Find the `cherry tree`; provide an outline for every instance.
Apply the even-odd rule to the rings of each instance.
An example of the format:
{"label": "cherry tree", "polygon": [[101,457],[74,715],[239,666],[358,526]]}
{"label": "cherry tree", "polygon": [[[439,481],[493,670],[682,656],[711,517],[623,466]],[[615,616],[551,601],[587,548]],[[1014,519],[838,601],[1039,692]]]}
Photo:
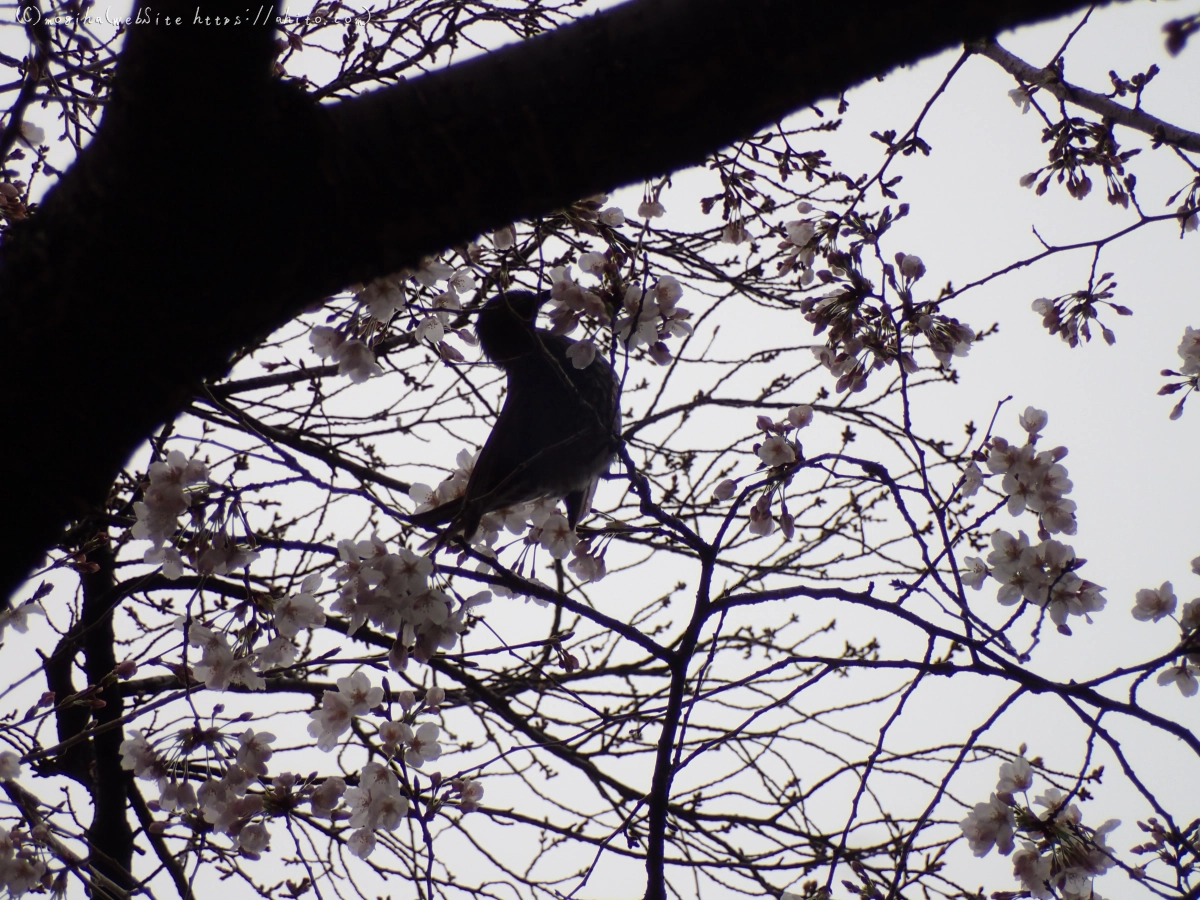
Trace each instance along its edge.
{"label": "cherry tree", "polygon": [[[252,11],[144,7],[117,31],[90,20],[88,6],[17,8],[32,53],[11,58],[0,278],[13,341],[7,421],[45,403],[29,360],[47,368],[45,332],[65,334],[73,358],[50,376],[59,406],[24,452],[40,476],[9,468],[15,508],[35,517],[25,546],[49,555],[0,612],[8,686],[0,732],[0,882],[12,897],[44,889],[72,895],[450,896],[731,895],[802,897],[1195,895],[1200,835],[1192,793],[1200,747],[1193,729],[1200,654],[1200,556],[1126,597],[1104,588],[1112,568],[1075,537],[1088,519],[1068,466],[1094,448],[1062,446],[1052,409],[1012,404],[998,385],[953,432],[925,415],[958,387],[980,346],[1003,340],[994,313],[971,302],[1009,272],[1083,250],[1090,258],[1075,289],[1024,301],[1064,355],[1116,340],[1136,307],[1104,267],[1113,246],[1150,232],[1192,243],[1200,218],[1200,135],[1150,114],[1159,66],[1079,86],[1064,65],[1093,13],[1054,25],[1058,52],[1036,62],[1016,55],[999,29],[1073,6],[928,4],[919,14],[641,2],[590,17],[578,3],[395,3],[367,14],[336,3],[266,23],[209,24]],[[461,497],[505,395],[505,373],[479,357],[474,317],[491,296],[514,289],[545,292],[540,328],[571,338],[570,366],[611,365],[621,383],[621,447],[584,520],[572,530],[556,495],[488,512],[471,536],[415,526],[409,516]],[[926,119],[956,77],[978,65],[1007,73],[1014,119],[1038,118],[1041,161],[1008,189],[1121,211],[1120,226],[953,283],[914,245],[923,208],[895,170],[931,154]],[[953,43],[962,49],[907,131],[876,130],[873,170],[861,175],[834,153],[859,80]],[[1200,373],[1198,330],[1181,320],[1177,358],[1163,360],[1163,416],[1181,420]],[[1119,617],[1136,636],[1125,659],[1088,659],[1088,628]],[[1009,723],[1052,720],[1040,746],[1008,742]],[[1171,21],[1163,54],[1183,54],[1200,18]],[[861,41],[795,49],[794,25]],[[1171,197],[1144,195],[1141,185],[1164,170],[1180,185]],[[30,561],[18,546],[9,568],[16,585]],[[142,265],[120,255],[143,240],[152,251]]]}

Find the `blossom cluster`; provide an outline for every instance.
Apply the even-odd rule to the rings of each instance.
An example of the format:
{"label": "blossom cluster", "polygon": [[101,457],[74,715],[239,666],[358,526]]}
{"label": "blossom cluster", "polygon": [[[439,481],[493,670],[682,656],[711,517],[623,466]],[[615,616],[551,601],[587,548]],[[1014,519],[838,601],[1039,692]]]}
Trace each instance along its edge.
{"label": "blossom cluster", "polygon": [[1172,409],[1169,418],[1174,421],[1181,417],[1186,399],[1194,391],[1200,388],[1200,329],[1185,327],[1185,334],[1176,351],[1183,362],[1178,371],[1167,369],[1162,370],[1161,375],[1178,377],[1182,380],[1165,384],[1157,391],[1161,395],[1173,394],[1184,388],[1189,389]]}
{"label": "blossom cluster", "polygon": [[265,682],[260,673],[272,669],[289,667],[295,660],[298,650],[293,640],[301,630],[322,627],[325,623],[325,616],[314,594],[321,584],[322,576],[314,573],[306,578],[299,594],[287,598],[276,605],[273,620],[276,634],[265,643],[256,647],[247,647],[232,643],[228,634],[195,621],[177,620],[177,627],[186,628],[188,645],[200,649],[202,656],[191,672],[211,690],[227,690],[231,684],[240,684],[251,690],[264,690]]}
{"label": "blossom cluster", "polygon": [[144,554],[147,563],[161,563],[168,578],[177,579],[182,573],[182,557],[178,549],[168,543],[180,527],[179,516],[189,508],[198,491],[187,489],[196,485],[206,485],[208,480],[207,466],[198,459],[189,460],[179,450],[172,450],[166,460],[152,463],[148,470],[149,482],[143,489],[143,500],[133,503],[137,520],[130,532],[134,539],[152,541],[153,546]]}
{"label": "blossom cluster", "polygon": [[391,658],[392,665],[401,669],[410,655],[425,663],[437,650],[451,648],[465,627],[467,614],[472,608],[490,601],[490,592],[482,591],[456,604],[448,594],[428,584],[434,565],[429,558],[404,548],[397,553],[389,553],[385,544],[376,534],[370,540],[358,542],[344,540],[337,545],[342,565],[334,575],[340,586],[339,596],[330,609],[348,618],[350,635],[368,621],[396,639]]}
{"label": "blossom cluster", "polygon": [[[181,759],[169,760],[137,729],[132,730],[120,746],[121,766],[143,780],[157,782],[160,796],[150,806],[198,829],[209,829],[232,839],[235,850],[255,860],[268,848],[270,837],[266,822],[273,816],[287,815],[307,800],[314,816],[345,821],[354,831],[347,837],[347,846],[356,856],[365,857],[374,849],[376,830],[394,830],[409,813],[410,801],[396,774],[393,760],[418,768],[440,757],[439,726],[427,721],[414,728],[410,723],[418,712],[436,711],[446,695],[441,687],[429,688],[420,707],[411,691],[400,691],[398,700],[405,713],[400,720],[384,722],[376,731],[386,763],[370,762],[359,773],[357,786],[348,788],[342,776],[304,780],[287,771],[268,780],[268,764],[273,755],[274,734],[247,729],[235,738],[216,727],[186,729],[178,734],[176,751],[180,756],[203,748],[210,770],[217,768],[222,774],[209,776],[197,790],[187,777],[176,777],[185,770]],[[331,750],[353,716],[382,712],[384,694],[360,671],[338,681],[338,692],[326,691],[322,708],[313,714],[310,729],[322,749]],[[484,788],[467,777],[447,785],[448,792],[458,793],[463,813],[478,809]],[[3,845],[0,841],[0,872],[3,868]],[[166,821],[152,826],[162,830]]]}
{"label": "blossom cluster", "polygon": [[[986,559],[966,556],[960,569],[961,583],[978,591],[989,575],[1001,584],[997,599],[1002,605],[1013,605],[1023,601],[1043,608],[1062,633],[1071,634],[1066,622],[1068,616],[1084,616],[1104,608],[1106,601],[1098,584],[1080,578],[1076,571],[1082,564],[1070,546],[1050,538],[1050,534],[1076,534],[1075,503],[1064,496],[1074,488],[1061,461],[1068,454],[1065,446],[1039,452],[1035,445],[1048,421],[1048,413],[1029,406],[1018,418],[1029,439],[1020,447],[996,435],[991,439],[985,463],[992,474],[1002,476],[1001,488],[1007,496],[1006,507],[1013,517],[1027,511],[1037,517],[1040,543],[1033,546],[1022,530],[1016,536],[999,529],[991,537],[993,550]],[[974,460],[965,468],[961,493],[965,498],[976,495],[985,477]]]}
{"label": "blossom cluster", "polygon": [[206,464],[198,459],[188,460],[180,451],[172,450],[165,461],[152,463],[148,471],[149,482],[143,486],[143,499],[133,504],[137,519],[130,532],[134,539],[151,541],[152,545],[144,554],[144,562],[162,566],[163,576],[176,581],[184,572],[185,561],[200,575],[224,575],[247,567],[258,558],[258,553],[242,546],[222,527],[204,531],[182,545],[175,537],[180,527],[179,517],[206,495],[211,486]]}
{"label": "blossom cluster", "polygon": [[[1174,683],[1185,697],[1195,696],[1200,690],[1200,606],[1200,596],[1186,603],[1180,612],[1177,621],[1181,631],[1181,637],[1175,662],[1160,672],[1157,678],[1158,684],[1166,686]],[[1131,613],[1138,621],[1156,622],[1175,615],[1177,600],[1172,583],[1167,580],[1158,589],[1148,588],[1137,591]],[[1200,576],[1200,556],[1191,561],[1192,572]]]}
{"label": "blossom cluster", "polygon": [[1072,535],[1076,533],[1075,503],[1064,496],[1074,488],[1061,461],[1069,452],[1062,446],[1038,452],[1035,445],[1048,421],[1048,413],[1028,406],[1018,420],[1028,436],[1026,443],[1019,447],[998,436],[992,437],[986,463],[993,474],[1004,475],[1000,486],[1008,496],[1007,509],[1013,517],[1027,510],[1038,516],[1040,537],[1061,533]]}
{"label": "blossom cluster", "polygon": [[[7,891],[7,897],[19,897],[31,891],[49,889],[54,880],[41,856],[38,843],[18,827],[10,831],[0,825],[0,892]],[[20,758],[13,751],[1,751],[0,756],[0,780],[6,781],[18,779],[21,775]]]}
{"label": "blossom cluster", "polygon": [[20,897],[35,890],[39,893],[50,888],[53,881],[45,863],[40,857],[38,845],[21,829],[15,828],[11,831],[0,825],[0,892],[7,891],[6,897]]}
{"label": "blossom cluster", "polygon": [[[803,450],[799,441],[788,436],[791,431],[803,429],[813,422],[815,413],[810,405],[799,405],[789,409],[782,420],[776,421],[767,416],[758,416],[755,427],[768,435],[763,442],[754,444],[753,450],[760,461],[760,466],[775,470],[776,479],[758,498],[749,511],[749,532],[765,537],[774,531],[775,520],[772,510],[775,494],[779,491],[781,500],[780,528],[789,541],[794,536],[794,518],[788,511],[782,493],[785,469],[803,458]],[[714,490],[713,502],[723,502],[732,498],[741,479],[726,479],[721,481]]]}
{"label": "blossom cluster", "polygon": [[622,304],[624,314],[618,318],[616,325],[618,337],[630,347],[635,347],[642,343],[650,345],[652,358],[660,364],[664,364],[663,353],[665,349],[664,341],[672,337],[685,337],[693,333],[688,321],[692,315],[690,311],[677,305],[683,294],[682,285],[672,276],[663,276],[647,291],[643,292],[640,287],[632,286],[626,289]]}
{"label": "blossom cluster", "polygon": [[[437,724],[427,721],[413,728],[415,698],[411,691],[401,691],[398,700],[405,714],[400,719],[383,722],[376,733],[389,762],[367,764],[360,773],[358,786],[346,789],[343,779],[330,779],[313,796],[313,812],[338,819],[337,804],[344,790],[347,808],[344,814],[354,831],[346,841],[350,851],[361,859],[371,854],[377,844],[375,834],[379,829],[394,831],[409,813],[410,803],[392,765],[392,760],[403,760],[405,765],[418,768],[441,757],[442,748],[438,740],[440,730]],[[350,718],[380,709],[383,699],[382,689],[372,686],[361,671],[340,681],[338,692],[325,691],[322,709],[314,713],[308,731],[318,738],[318,747],[329,751],[336,743],[336,736],[348,727]],[[434,711],[445,698],[444,690],[434,687],[427,690],[422,709]],[[463,810],[468,813],[479,806],[476,798],[474,806]],[[483,796],[481,787],[476,793]]]}
{"label": "blossom cluster", "polygon": [[965,557],[960,576],[963,584],[978,590],[989,575],[1001,584],[996,599],[1003,605],[1013,605],[1024,601],[1043,608],[1062,633],[1071,634],[1066,622],[1068,615],[1085,617],[1104,608],[1106,603],[1102,587],[1079,577],[1074,570],[1082,564],[1070,546],[1051,539],[1032,546],[1022,530],[1016,536],[998,529],[992,536],[993,551],[987,556],[987,564],[977,557]]}
{"label": "blossom cluster", "polygon": [[[817,225],[820,219],[816,217],[810,219],[801,219],[785,222],[783,226],[785,237],[778,246],[785,254],[777,265],[780,274],[785,275],[794,270],[800,269],[800,286],[808,286],[815,279],[815,271],[813,267],[817,250]],[[744,224],[739,226],[735,226],[727,233],[723,231],[722,238],[723,242],[740,243],[739,238],[744,239]],[[803,216],[813,212],[813,205],[806,201],[800,201],[797,205],[797,209]]]}
{"label": "blossom cluster", "polygon": [[[1083,825],[1080,809],[1053,786],[1034,798],[1033,804],[1043,808],[1039,813],[1017,799],[1015,794],[1027,792],[1033,786],[1033,770],[1023,755],[1001,765],[997,789],[986,802],[976,804],[958,825],[976,857],[986,856],[994,847],[1005,856],[1012,855],[1015,877],[1020,881],[1022,890],[1035,899],[1060,897],[1064,900],[1103,900],[1093,889],[1093,878],[1105,873],[1113,864],[1113,853],[1106,843],[1106,836],[1121,823],[1111,819],[1094,829]],[[1021,837],[1020,848],[1014,853],[1016,837]]]}
{"label": "blossom cluster", "polygon": [[[948,366],[953,358],[966,356],[977,336],[972,327],[937,311],[936,303],[913,303],[912,287],[926,272],[922,259],[912,254],[896,253],[896,267],[889,264],[884,267],[886,277],[899,296],[903,310],[900,322],[896,321],[890,308],[876,292],[873,284],[859,270],[854,257],[841,253],[829,253],[830,268],[815,271],[816,279],[829,288],[823,295],[806,297],[799,306],[805,317],[814,327],[814,335],[829,331],[826,345],[812,348],[816,358],[837,380],[835,390],[857,392],[866,388],[870,374],[898,362],[904,371],[911,374],[919,369],[911,351],[903,350],[902,336],[922,336],[941,365]],[[788,223],[789,243],[808,235],[813,223]]]}
{"label": "blossom cluster", "polygon": [[[406,285],[410,280],[421,287],[436,289],[438,283],[445,283],[446,287],[434,297],[431,308],[416,325],[417,340],[430,343],[443,358],[461,360],[463,355],[444,340],[445,330],[453,313],[461,309],[459,295],[474,290],[476,283],[470,268],[455,269],[436,258],[426,258],[416,270],[405,270],[378,278],[355,290],[354,299],[366,312],[368,321],[386,325],[396,313],[409,306]],[[317,355],[338,364],[338,374],[347,376],[355,383],[362,383],[383,372],[367,340],[370,324],[367,330],[341,329],[325,325],[313,327],[308,338]]]}
{"label": "blossom cluster", "polygon": [[[214,831],[232,838],[235,849],[249,858],[257,859],[268,846],[269,834],[265,822],[274,809],[290,808],[274,801],[280,792],[286,793],[298,780],[291,774],[276,776],[272,791],[250,791],[267,773],[267,763],[273,755],[274,734],[247,729],[238,736],[235,750],[232,738],[215,729],[185,729],[178,735],[179,747],[189,749],[204,748],[216,760],[226,764],[220,778],[210,775],[197,790],[188,777],[177,778],[177,769],[150,743],[141,730],[134,728],[120,746],[122,767],[140,779],[157,783],[160,795],[153,808],[181,818],[197,814]],[[160,830],[165,827],[165,822],[156,824]]]}

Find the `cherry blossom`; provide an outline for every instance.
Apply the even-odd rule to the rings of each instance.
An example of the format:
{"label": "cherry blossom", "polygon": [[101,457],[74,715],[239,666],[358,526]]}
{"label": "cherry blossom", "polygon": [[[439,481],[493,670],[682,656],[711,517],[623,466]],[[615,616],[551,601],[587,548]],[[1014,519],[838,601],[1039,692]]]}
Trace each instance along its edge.
{"label": "cherry blossom", "polygon": [[310,800],[313,815],[326,818],[330,818],[334,809],[338,807],[346,790],[346,782],[339,776],[333,776],[325,779],[322,783],[313,793]]}
{"label": "cherry blossom", "polygon": [[806,220],[795,220],[784,223],[784,228],[788,242],[797,247],[803,247],[813,240],[817,231],[814,222]]}
{"label": "cherry blossom", "polygon": [[408,799],[404,795],[394,772],[387,766],[372,762],[366,764],[360,773],[359,786],[345,790],[346,803],[351,812],[349,823],[351,827],[359,829],[350,837],[351,852],[364,857],[370,854],[375,845],[374,831],[378,829],[395,830],[408,814],[410,805]]}
{"label": "cherry blossom", "polygon": [[973,461],[968,464],[964,471],[961,495],[965,498],[974,496],[982,485],[983,480],[983,476],[981,471],[976,463]]}
{"label": "cherry blossom", "polygon": [[587,273],[598,277],[602,276],[607,260],[603,254],[594,252],[588,252],[580,255],[577,264],[580,270]]}
{"label": "cherry blossom", "polygon": [[1175,684],[1183,696],[1188,697],[1195,696],[1200,688],[1200,684],[1197,680],[1197,676],[1200,672],[1200,667],[1184,661],[1161,671],[1156,680],[1159,685]]}
{"label": "cherry blossom", "polygon": [[22,121],[20,125],[20,137],[28,146],[35,147],[45,142],[45,132],[43,128],[29,121]]}
{"label": "cherry blossom", "polygon": [[593,583],[601,581],[606,576],[606,567],[604,555],[592,555],[588,542],[580,542],[574,549],[574,557],[568,565],[568,569],[583,583]]}
{"label": "cherry blossom", "polygon": [[352,715],[363,715],[382,704],[383,698],[383,691],[381,687],[371,685],[370,681],[366,674],[360,670],[347,677],[339,678],[337,682],[339,693],[348,699]]}
{"label": "cherry blossom", "polygon": [[977,804],[959,824],[976,858],[986,856],[995,845],[1001,854],[1008,855],[1013,849],[1015,820],[1013,810],[993,793],[988,802]]}
{"label": "cherry blossom", "polygon": [[1048,422],[1048,413],[1030,406],[1028,406],[1024,412],[1019,417],[1019,421],[1022,428],[1032,436],[1038,435],[1046,426]]}
{"label": "cherry blossom", "polygon": [[183,557],[179,550],[171,544],[165,544],[161,546],[149,548],[144,555],[144,562],[153,565],[162,565],[162,575],[169,580],[178,580],[183,574],[184,569]]}
{"label": "cherry blossom", "polygon": [[359,858],[364,859],[372,853],[376,845],[376,839],[372,830],[367,828],[361,828],[351,833],[347,841],[347,848],[351,854]]}
{"label": "cherry blossom", "polygon": [[922,260],[916,255],[910,254],[896,253],[896,261],[902,276],[909,281],[915,281],[921,278],[925,274],[926,270]]}
{"label": "cherry blossom", "polygon": [[122,769],[134,771],[135,777],[145,780],[158,780],[163,773],[164,766],[140,729],[132,729],[128,732],[129,737],[122,741],[119,749]]}
{"label": "cherry blossom", "polygon": [[664,342],[658,341],[653,344],[649,350],[649,356],[654,363],[661,366],[669,365],[672,361],[672,356],[670,350]]}
{"label": "cherry blossom", "polygon": [[651,294],[643,292],[640,287],[633,285],[628,288],[625,294],[623,306],[627,314],[618,318],[615,325],[619,339],[631,350],[643,345],[657,343],[660,317],[657,304]]}
{"label": "cherry blossom", "polygon": [[278,635],[268,643],[255,651],[253,664],[256,669],[260,671],[278,668],[288,668],[295,660],[298,652],[295,644],[285,636]]}
{"label": "cherry blossom", "polygon": [[1106,603],[1100,586],[1080,578],[1074,571],[1078,565],[1073,548],[1054,540],[1048,540],[1031,547],[1023,531],[1016,537],[999,529],[992,537],[993,551],[987,559],[992,577],[1002,584],[996,599],[1003,605],[1013,605],[1023,600],[1046,608],[1051,620],[1063,630],[1068,616],[1072,615],[1085,617],[1090,613],[1103,609]]}
{"label": "cherry blossom", "polygon": [[459,268],[451,277],[448,282],[450,287],[459,294],[465,293],[474,290],[476,285],[473,273],[469,268]]}
{"label": "cherry blossom", "polygon": [[720,240],[723,243],[735,244],[735,245],[744,243],[751,239],[746,229],[744,221],[739,218],[729,222],[722,228]]}
{"label": "cherry blossom", "polygon": [[16,829],[12,833],[0,826],[0,889],[7,889],[7,896],[13,898],[22,896],[40,885],[47,871],[46,864],[40,860],[27,856],[28,847],[20,847]]}
{"label": "cherry blossom", "polygon": [[959,571],[962,584],[975,590],[981,589],[983,583],[989,573],[988,569],[983,560],[976,557],[964,557],[963,566]]}
{"label": "cherry blossom", "polygon": [[336,329],[328,326],[315,326],[309,334],[309,341],[315,353],[322,359],[332,356],[345,340],[345,336]]}
{"label": "cherry blossom", "polygon": [[421,342],[429,342],[435,344],[443,339],[445,333],[443,324],[437,315],[430,315],[423,319],[419,324],[415,332],[416,339]]}
{"label": "cherry blossom", "polygon": [[1029,91],[1026,87],[1022,86],[1008,91],[1008,95],[1014,104],[1021,110],[1022,114],[1028,113],[1031,106],[1031,97]]}
{"label": "cherry blossom", "polygon": [[665,213],[665,208],[662,203],[656,200],[643,200],[638,209],[638,217],[645,219],[662,217]]}
{"label": "cherry blossom", "polygon": [[[1185,327],[1185,334],[1177,350],[1179,356],[1184,361],[1180,369],[1181,374],[1191,376],[1200,375],[1200,329]],[[1192,218],[1196,219],[1195,213]]]}
{"label": "cherry blossom", "polygon": [[434,315],[443,326],[449,325],[454,314],[461,310],[461,302],[456,292],[452,289],[448,289],[436,297],[433,302]]}
{"label": "cherry blossom", "polygon": [[477,781],[468,777],[464,777],[455,781],[454,785],[460,795],[459,808],[462,813],[466,814],[478,810],[484,793],[484,787]]}
{"label": "cherry blossom", "polygon": [[926,334],[930,343],[930,350],[943,366],[948,366],[952,357],[966,357],[975,338],[975,332],[970,326],[948,317],[942,317]]}
{"label": "cherry blossom", "polygon": [[190,781],[186,780],[178,781],[172,778],[164,786],[160,780],[160,789],[159,806],[165,811],[170,812],[177,810],[184,812],[194,810],[199,806],[196,792]]}
{"label": "cherry blossom", "polygon": [[1185,604],[1180,613],[1179,622],[1181,628],[1185,634],[1200,629],[1200,598],[1195,598]]}
{"label": "cherry blossom", "polygon": [[811,406],[805,405],[801,405],[790,408],[787,413],[787,419],[790,424],[798,429],[806,427],[814,420],[814,412]]}
{"label": "cherry blossom", "polygon": [[251,859],[259,859],[262,852],[268,848],[269,840],[269,833],[265,825],[258,823],[252,823],[242,828],[238,833],[236,839],[237,846],[243,855]]}
{"label": "cherry blossom", "polygon": [[[201,660],[194,670],[195,677],[205,683],[212,690],[225,690],[234,681],[245,683],[248,671],[238,664],[247,658],[236,658],[227,636],[222,632],[216,632],[198,623],[187,625],[189,646],[201,648]],[[254,680],[253,672],[250,672],[250,681]]]}
{"label": "cherry blossom", "polygon": [[196,563],[196,569],[201,575],[224,574],[249,567],[259,556],[258,552],[241,547],[222,530],[213,535],[211,545],[202,552]]}
{"label": "cherry blossom", "polygon": [[561,560],[566,558],[577,543],[577,539],[565,516],[555,514],[547,519],[542,526],[540,545],[548,551],[553,558]]}
{"label": "cherry blossom", "polygon": [[275,740],[275,735],[267,732],[255,733],[253,729],[248,729],[239,736],[239,747],[236,758],[238,763],[245,771],[258,775],[265,775],[267,771],[266,763],[272,758],[273,751],[269,744]]}
{"label": "cherry blossom", "polygon": [[339,736],[348,730],[353,716],[349,699],[341,693],[326,690],[323,695],[321,709],[311,713],[311,720],[308,726],[308,733],[317,739],[318,748],[327,752],[333,749]]}
{"label": "cherry blossom", "polygon": [[1001,765],[996,789],[998,798],[1009,805],[1013,802],[1013,794],[1020,791],[1025,791],[1032,787],[1033,781],[1032,770],[1029,761],[1022,756],[1018,756],[1010,762],[1006,762]]}
{"label": "cherry blossom", "polygon": [[11,751],[2,751],[0,754],[0,780],[10,780],[19,778],[21,774],[20,757],[15,753]]}
{"label": "cherry blossom", "polygon": [[737,484],[734,480],[728,479],[724,479],[718,484],[714,490],[714,500],[718,502],[722,502],[730,500],[736,492]]}
{"label": "cherry blossom", "polygon": [[505,226],[493,232],[492,237],[493,245],[497,251],[504,251],[512,248],[515,244],[515,236],[513,226]]}
{"label": "cherry blossom", "polygon": [[427,722],[420,725],[415,731],[407,724],[401,725],[401,740],[406,746],[404,757],[406,764],[420,768],[425,762],[435,760],[440,757],[442,749],[437,740],[439,733],[439,727],[435,723]]}
{"label": "cherry blossom", "polygon": [[625,217],[623,211],[617,207],[610,207],[601,211],[598,215],[599,221],[606,225],[614,228],[622,226],[625,222]]}
{"label": "cherry blossom", "polygon": [[793,445],[783,436],[777,435],[767,439],[757,450],[756,454],[766,465],[773,467],[788,465],[796,461],[796,453]]}
{"label": "cherry blossom", "polygon": [[301,586],[301,593],[288,598],[277,606],[275,613],[275,625],[279,635],[291,638],[296,636],[303,629],[320,627],[325,624],[325,616],[318,603],[312,594],[320,585],[323,579],[319,573],[314,573],[306,578]]}
{"label": "cherry blossom", "polygon": [[1014,875],[1021,883],[1023,889],[1030,892],[1031,896],[1040,900],[1054,896],[1049,885],[1052,861],[1049,856],[1042,855],[1034,844],[1023,841],[1021,847],[1013,856]]}
{"label": "cherry blossom", "polygon": [[31,600],[0,612],[0,636],[8,626],[18,633],[23,634],[28,633],[29,623],[28,616],[33,615],[46,616],[45,611],[38,601]]}
{"label": "cherry blossom", "polygon": [[332,356],[339,366],[338,374],[348,376],[353,383],[363,383],[371,377],[383,374],[383,369],[376,361],[373,353],[363,341],[356,339],[345,341],[333,351]]}
{"label": "cherry blossom", "polygon": [[751,507],[749,515],[750,520],[749,529],[751,533],[762,536],[770,535],[774,530],[775,524],[771,512],[770,499],[769,495],[765,494]]}
{"label": "cherry blossom", "polygon": [[1136,595],[1136,603],[1131,612],[1134,618],[1140,621],[1151,621],[1156,622],[1174,613],[1177,601],[1171,582],[1166,581],[1157,589],[1143,589],[1138,591]]}
{"label": "cherry blossom", "polygon": [[438,281],[447,282],[454,274],[454,269],[439,260],[432,258],[425,258],[416,271],[412,273],[411,277],[424,287],[433,287]]}
{"label": "cherry blossom", "polygon": [[[355,300],[366,306],[372,318],[382,322],[388,322],[396,312],[406,306],[406,301],[402,276],[398,274],[374,279],[355,295]],[[310,340],[316,348],[316,339],[310,335]]]}
{"label": "cherry blossom", "polygon": [[574,342],[566,351],[566,355],[576,369],[585,369],[595,360],[597,353],[597,348],[591,340]]}
{"label": "cherry blossom", "polygon": [[191,505],[193,493],[186,489],[193,485],[206,483],[208,478],[207,466],[201,461],[196,459],[188,460],[179,450],[172,450],[166,460],[153,463],[148,469],[149,487],[144,491],[143,500],[133,503],[137,519],[130,532],[133,538],[151,540],[157,548],[172,536],[178,527],[178,517]]}

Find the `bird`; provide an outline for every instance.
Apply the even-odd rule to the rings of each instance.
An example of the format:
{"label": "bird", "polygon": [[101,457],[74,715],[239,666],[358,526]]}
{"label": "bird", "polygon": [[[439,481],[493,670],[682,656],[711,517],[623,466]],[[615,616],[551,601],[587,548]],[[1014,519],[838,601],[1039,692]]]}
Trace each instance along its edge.
{"label": "bird", "polygon": [[572,530],[589,510],[599,479],[608,471],[620,445],[620,383],[611,365],[598,354],[585,368],[577,368],[567,354],[576,341],[535,326],[538,310],[548,297],[547,292],[507,291],[492,297],[481,309],[476,329],[483,354],[507,374],[507,392],[501,411],[477,458],[462,495],[435,508],[408,516],[409,522],[424,527],[452,523],[443,537],[459,534],[469,541],[486,513],[548,497],[563,498]]}

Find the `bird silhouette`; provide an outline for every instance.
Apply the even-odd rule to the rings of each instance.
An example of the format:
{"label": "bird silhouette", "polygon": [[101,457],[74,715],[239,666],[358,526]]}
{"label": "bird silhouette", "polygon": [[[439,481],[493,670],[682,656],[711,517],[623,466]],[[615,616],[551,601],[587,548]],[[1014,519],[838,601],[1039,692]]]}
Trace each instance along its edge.
{"label": "bird silhouette", "polygon": [[511,291],[494,296],[481,310],[476,329],[484,355],[507,372],[506,400],[471,472],[463,496],[408,518],[414,524],[426,527],[452,522],[445,535],[460,534],[469,541],[485,514],[525,502],[551,497],[564,499],[571,528],[588,512],[598,480],[607,472],[620,444],[619,419],[620,384],[611,366],[599,354],[587,367],[577,369],[566,353],[576,341],[534,326],[538,310],[548,296],[545,292]]}

